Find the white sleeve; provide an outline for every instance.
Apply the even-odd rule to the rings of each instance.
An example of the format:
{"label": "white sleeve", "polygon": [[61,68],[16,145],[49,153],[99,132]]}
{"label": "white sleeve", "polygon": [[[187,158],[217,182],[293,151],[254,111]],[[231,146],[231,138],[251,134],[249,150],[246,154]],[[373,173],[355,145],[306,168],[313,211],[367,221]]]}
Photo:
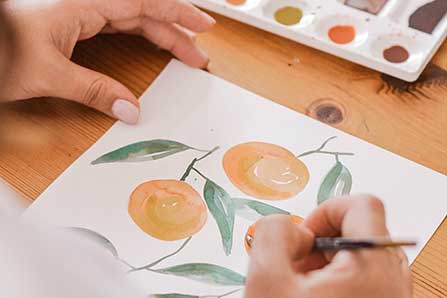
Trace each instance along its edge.
{"label": "white sleeve", "polygon": [[139,292],[135,286],[126,278],[125,271],[116,261],[113,256],[103,249],[92,244],[73,237],[62,236],[61,233],[54,233],[50,230],[41,229],[33,225],[8,221],[4,217],[0,217],[0,297],[19,298],[135,298],[146,296]]}

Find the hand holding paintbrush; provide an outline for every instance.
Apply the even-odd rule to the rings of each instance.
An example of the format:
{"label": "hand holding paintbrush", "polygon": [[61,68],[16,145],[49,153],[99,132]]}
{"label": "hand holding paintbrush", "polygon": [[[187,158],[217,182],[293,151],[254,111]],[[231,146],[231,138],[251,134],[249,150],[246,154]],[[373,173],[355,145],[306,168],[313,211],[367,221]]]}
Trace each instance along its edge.
{"label": "hand holding paintbrush", "polygon": [[[395,243],[385,242],[381,239],[390,240],[385,221],[385,212],[382,204],[378,199],[368,198],[334,199],[322,205],[300,225],[296,225],[286,216],[266,218],[258,223],[252,244],[250,268],[247,283],[246,298],[265,298],[269,297],[294,298],[298,297],[327,298],[341,298],[350,297],[373,298],[377,297],[386,298],[410,298],[412,294],[411,275],[406,256],[399,246],[393,247]],[[386,248],[345,250],[336,251],[342,246],[354,244],[364,246],[384,246]],[[334,245],[335,252],[327,253],[328,239],[321,238],[317,241],[315,235],[322,237],[330,237],[329,244]],[[360,243],[358,239],[367,239],[368,241]],[[345,237],[335,241],[337,236]],[[346,237],[356,242],[347,241]],[[373,244],[368,239],[374,239]]]}

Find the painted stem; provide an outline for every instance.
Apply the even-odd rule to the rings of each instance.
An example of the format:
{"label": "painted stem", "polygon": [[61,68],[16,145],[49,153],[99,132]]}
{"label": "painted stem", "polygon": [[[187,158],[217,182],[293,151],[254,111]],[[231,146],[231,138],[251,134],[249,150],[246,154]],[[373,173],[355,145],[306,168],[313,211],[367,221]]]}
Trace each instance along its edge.
{"label": "painted stem", "polygon": [[207,153],[212,151],[215,149],[210,150],[198,149],[199,148],[190,147],[190,149],[200,152],[201,152]]}
{"label": "painted stem", "polygon": [[118,261],[127,266],[131,269],[130,271],[136,270],[135,269],[135,267],[131,265],[126,261],[120,258],[117,258]]}
{"label": "painted stem", "polygon": [[[209,151],[200,151],[202,152],[207,152],[206,154],[199,158],[194,158],[190,164],[188,166],[185,172],[182,176],[180,180],[181,181],[185,181],[190,174],[191,170],[192,170],[196,163],[204,159],[212,154],[220,148],[221,147],[217,146],[216,147]],[[201,150],[197,150],[199,151]]]}
{"label": "painted stem", "polygon": [[346,152],[339,152],[325,151],[323,150],[328,143],[334,139],[338,137],[334,136],[328,139],[318,148],[317,149],[306,152],[303,153],[297,156],[298,158],[311,155],[314,154],[321,154],[332,155],[336,157],[338,160],[338,156],[352,156],[356,155],[354,153]]}
{"label": "painted stem", "polygon": [[191,170],[192,170],[202,177],[204,179],[205,179],[206,181],[211,180],[207,177],[194,167],[192,167]]}
{"label": "painted stem", "polygon": [[174,256],[184,249],[189,242],[191,241],[192,237],[189,237],[176,251],[161,258],[147,265],[140,267],[132,267],[132,269],[127,273],[130,273],[142,270],[149,270],[154,266],[169,258]]}
{"label": "painted stem", "polygon": [[243,289],[239,289],[235,290],[225,293],[221,295],[216,296],[216,295],[200,296],[198,297],[201,298],[221,298],[229,296],[233,294],[242,290]]}
{"label": "painted stem", "polygon": [[354,153],[344,152],[338,152],[326,151],[322,151],[314,150],[316,151],[312,151],[306,152],[302,154],[297,156],[297,157],[301,157],[308,156],[314,154],[323,154],[337,156],[352,156],[356,155]]}

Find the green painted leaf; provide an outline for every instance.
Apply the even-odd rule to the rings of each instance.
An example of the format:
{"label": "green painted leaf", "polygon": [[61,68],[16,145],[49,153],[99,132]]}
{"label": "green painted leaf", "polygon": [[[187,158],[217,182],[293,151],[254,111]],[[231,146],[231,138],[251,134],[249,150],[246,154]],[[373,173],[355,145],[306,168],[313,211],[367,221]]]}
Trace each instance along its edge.
{"label": "green painted leaf", "polygon": [[333,168],[329,172],[326,176],[321,185],[318,194],[318,204],[321,204],[332,197],[346,195],[350,194],[352,186],[352,176],[350,172],[341,162],[337,161]]}
{"label": "green painted leaf", "polygon": [[290,213],[282,209],[263,203],[258,201],[246,199],[236,198],[232,198],[236,209],[236,213],[240,216],[245,218],[249,220],[256,220],[262,217],[271,215],[280,214],[289,215]]}
{"label": "green painted leaf", "polygon": [[147,141],[139,142],[122,147],[106,154],[91,162],[92,165],[102,164],[102,163],[125,162],[137,162],[161,159],[169,156],[192,148],[179,142],[167,140],[158,139]]}
{"label": "green painted leaf", "polygon": [[207,180],[207,181],[204,187],[204,198],[210,211],[214,218],[218,226],[222,239],[224,250],[226,255],[230,255],[232,250],[233,240],[233,235],[235,215],[235,209],[234,202],[226,191],[218,185],[211,180]]}
{"label": "green painted leaf", "polygon": [[195,295],[190,295],[174,293],[160,294],[155,294],[149,295],[149,297],[154,298],[221,298],[229,296],[233,294],[241,291],[243,289],[237,289],[226,293],[218,295],[203,295],[199,296]]}
{"label": "green painted leaf", "polygon": [[189,263],[161,269],[151,270],[150,271],[157,273],[182,277],[200,282],[212,285],[232,286],[245,285],[245,277],[236,272],[226,268],[217,265],[204,263]]}
{"label": "green painted leaf", "polygon": [[101,246],[107,250],[116,258],[118,258],[118,254],[117,250],[114,246],[110,240],[109,240],[104,236],[92,230],[84,228],[74,227],[63,228],[70,232],[72,232],[79,235],[83,238],[96,243],[97,244]]}

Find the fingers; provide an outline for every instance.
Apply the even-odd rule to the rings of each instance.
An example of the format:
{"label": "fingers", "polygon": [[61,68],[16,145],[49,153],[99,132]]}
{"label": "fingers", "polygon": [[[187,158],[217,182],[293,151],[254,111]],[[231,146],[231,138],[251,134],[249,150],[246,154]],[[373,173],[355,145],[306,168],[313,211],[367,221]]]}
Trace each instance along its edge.
{"label": "fingers", "polygon": [[253,244],[248,278],[247,281],[247,297],[287,297],[279,295],[278,288],[289,289],[291,288],[277,285],[291,284],[295,284],[295,274],[293,266],[293,262],[309,254],[313,245],[313,235],[305,229],[293,223],[289,216],[273,216],[261,220],[257,225],[256,236]]}
{"label": "fingers", "polygon": [[102,30],[102,33],[114,33],[121,32],[129,34],[136,34],[141,35],[161,48],[169,51],[180,60],[192,67],[204,68],[208,65],[209,59],[206,53],[205,53],[196,45],[194,33],[180,26],[174,24],[163,22],[148,18],[137,19],[115,22],[113,22]]}
{"label": "fingers", "polygon": [[[331,255],[314,256],[313,259],[307,258],[307,262],[313,265],[321,261],[319,270],[308,271],[300,281],[300,288],[307,293],[311,293],[316,297],[368,297],[369,293],[375,293],[375,297],[411,297],[411,275],[407,265],[403,265],[406,261],[405,255],[401,249],[365,249],[356,251],[341,251]],[[358,197],[334,199],[325,203],[309,216],[303,224],[318,236],[338,236],[363,238],[389,235],[386,225],[384,207],[381,201],[371,196],[356,196]],[[307,264],[302,264],[300,268],[304,268]],[[326,290],[330,288],[330,293]]]}
{"label": "fingers", "polygon": [[312,252],[310,255],[303,258],[295,262],[294,265],[295,271],[302,273],[307,273],[307,272],[322,268],[328,264],[329,260],[325,257],[324,253],[318,252]]}
{"label": "fingers", "polygon": [[202,32],[206,31],[215,24],[215,20],[210,16],[197,8],[190,3],[184,0],[165,0],[161,1],[153,0],[140,0],[142,3],[142,12],[145,16],[153,18],[160,21],[175,23],[196,32]]}
{"label": "fingers", "polygon": [[91,70],[84,68],[73,63],[57,52],[51,75],[51,89],[46,91],[46,94],[75,101],[93,108],[129,124],[137,124],[139,116],[139,104],[136,98],[127,88],[117,81],[109,77]]}
{"label": "fingers", "polygon": [[[324,298],[353,297],[357,298],[364,297],[371,297],[363,294],[367,292],[367,282],[373,283],[372,279],[368,279],[369,264],[364,261],[361,257],[348,251],[342,251],[337,254],[338,259],[333,261],[331,264],[320,270],[311,271],[306,274],[304,278],[300,279],[300,287],[304,293],[309,293],[308,297],[326,297]],[[389,297],[377,295],[376,297]],[[337,265],[333,264],[337,261]]]}
{"label": "fingers", "polygon": [[[204,32],[214,25],[215,21],[212,17],[198,9],[188,2],[183,0],[129,0],[125,1],[119,0],[96,0],[92,2],[95,7],[100,14],[109,21],[120,21],[140,17],[148,17],[158,21],[178,24],[195,32]],[[91,3],[90,0],[86,3]]]}
{"label": "fingers", "polygon": [[[403,267],[399,259],[394,256],[385,249],[378,249],[374,250],[350,251],[341,251],[336,254],[331,263],[322,269],[309,272],[300,279],[300,289],[305,293],[311,293],[313,297],[323,297],[327,298],[334,297],[397,297],[408,298],[412,297],[411,273],[408,266]],[[330,288],[330,293],[326,290]]]}
{"label": "fingers", "polygon": [[187,64],[193,67],[204,68],[208,65],[209,59],[207,55],[195,44],[194,38],[183,29],[178,26],[149,19],[147,19],[142,29],[142,35],[163,49],[170,51],[175,56]]}
{"label": "fingers", "polygon": [[161,48],[169,51],[180,60],[193,67],[204,68],[208,65],[209,59],[207,55],[197,46],[194,39],[188,30],[195,32],[202,32],[208,30],[216,22],[206,14],[198,9],[188,2],[181,0],[166,0],[162,1],[152,0],[130,0],[126,1],[116,0],[95,0],[93,3],[98,11],[108,20],[108,24],[102,29],[102,33],[109,33],[124,32],[134,34],[140,34],[157,45]]}
{"label": "fingers", "polygon": [[[317,237],[334,237],[336,236],[365,238],[373,236],[387,236],[388,232],[385,221],[385,212],[382,202],[376,198],[364,195],[350,198],[345,198],[333,199],[325,203],[317,209],[304,221],[303,225],[310,229]],[[297,271],[306,272],[313,270],[322,268],[330,263],[336,254],[335,252],[315,252],[310,256],[305,258],[296,264]]]}
{"label": "fingers", "polygon": [[305,220],[304,225],[314,232],[316,236],[324,236],[329,237],[334,236],[353,237],[388,236],[385,218],[385,212],[383,204],[380,200],[374,197],[365,195],[348,198],[333,199],[328,201],[316,210]]}
{"label": "fingers", "polygon": [[[279,215],[281,216],[269,216],[259,221],[256,226],[256,236],[253,245],[252,253],[251,257],[255,264],[263,264],[264,261],[273,262],[281,266],[290,266],[292,262],[297,260],[309,254],[313,246],[313,242],[314,238],[311,232],[295,224],[289,216]],[[254,261],[263,261],[261,262],[256,262]]]}

